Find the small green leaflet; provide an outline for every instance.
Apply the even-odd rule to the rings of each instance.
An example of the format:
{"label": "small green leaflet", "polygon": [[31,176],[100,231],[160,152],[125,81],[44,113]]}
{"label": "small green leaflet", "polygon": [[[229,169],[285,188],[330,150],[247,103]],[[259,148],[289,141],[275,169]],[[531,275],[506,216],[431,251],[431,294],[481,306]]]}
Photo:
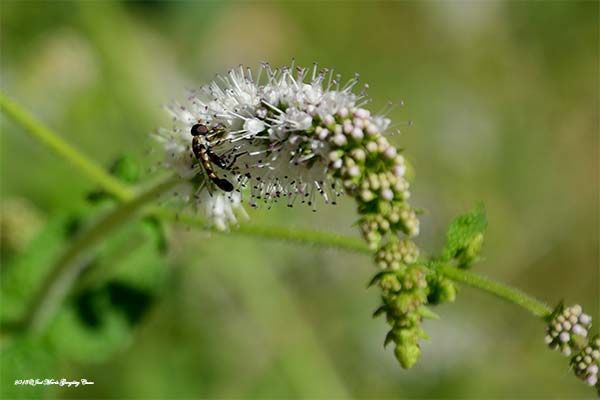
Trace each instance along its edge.
{"label": "small green leaflet", "polygon": [[447,233],[447,238],[442,255],[442,261],[447,261],[456,260],[459,268],[469,268],[478,258],[483,242],[485,230],[487,226],[487,220],[485,208],[483,204],[479,204],[477,207],[467,213],[460,216],[453,220],[450,224]]}

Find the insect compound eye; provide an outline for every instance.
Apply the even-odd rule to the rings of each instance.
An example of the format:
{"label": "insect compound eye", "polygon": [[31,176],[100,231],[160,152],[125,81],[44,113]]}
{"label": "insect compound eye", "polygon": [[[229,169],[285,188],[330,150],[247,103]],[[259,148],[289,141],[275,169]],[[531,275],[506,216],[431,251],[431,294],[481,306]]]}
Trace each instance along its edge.
{"label": "insect compound eye", "polygon": [[194,136],[205,135],[207,134],[209,130],[206,125],[200,124],[196,124],[192,126],[191,131],[191,135]]}

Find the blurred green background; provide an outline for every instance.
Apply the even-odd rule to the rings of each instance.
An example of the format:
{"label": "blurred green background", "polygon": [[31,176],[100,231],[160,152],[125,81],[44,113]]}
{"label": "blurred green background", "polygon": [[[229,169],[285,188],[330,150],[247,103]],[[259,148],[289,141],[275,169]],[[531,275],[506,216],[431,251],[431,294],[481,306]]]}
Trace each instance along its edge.
{"label": "blurred green background", "polygon": [[[264,60],[280,66],[295,57],[299,63],[333,66],[348,77],[356,70],[369,85],[375,112],[389,100],[406,102],[391,114],[395,121],[415,121],[392,140],[403,149],[416,170],[412,203],[425,209],[419,245],[433,253],[441,247],[448,220],[484,200],[490,220],[483,261],[475,270],[519,287],[551,304],[580,302],[594,317],[599,317],[598,2],[134,2],[0,2],[2,90],[106,168],[119,156],[131,155],[147,169],[157,161],[147,150],[155,146],[148,134],[169,121],[161,107],[240,62],[253,66]],[[381,349],[387,324],[369,317],[378,303],[377,291],[364,288],[374,269],[368,256],[238,237],[216,236],[183,227],[167,226],[166,263],[159,245],[163,235],[148,222],[131,224],[101,250],[94,264],[120,265],[112,275],[75,293],[42,339],[2,336],[2,387],[5,397],[86,398],[491,398],[592,398],[592,392],[573,377],[564,357],[545,348],[543,324],[516,307],[470,289],[461,290],[456,304],[438,309],[443,319],[426,323],[432,341],[423,345],[423,358],[410,372],[400,369],[390,349]],[[91,207],[84,198],[96,186],[26,134],[23,129],[1,114],[2,266],[5,293],[3,316],[18,313],[48,264],[68,239]],[[336,207],[322,205],[317,213],[282,206],[250,212],[252,220],[290,227],[303,227],[355,235],[353,203],[348,199]],[[13,387],[14,378],[87,378],[96,384],[78,389]]]}

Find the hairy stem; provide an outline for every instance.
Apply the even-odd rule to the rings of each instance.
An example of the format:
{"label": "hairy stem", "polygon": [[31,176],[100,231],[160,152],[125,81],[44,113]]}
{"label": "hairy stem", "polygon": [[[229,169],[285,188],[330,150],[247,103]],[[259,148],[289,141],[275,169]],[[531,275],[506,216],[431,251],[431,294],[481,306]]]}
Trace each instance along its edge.
{"label": "hairy stem", "polygon": [[55,264],[45,279],[38,293],[34,298],[24,321],[25,328],[33,332],[41,332],[61,304],[68,293],[73,283],[85,267],[90,253],[99,242],[135,215],[140,208],[174,186],[180,180],[175,178],[169,178],[152,187],[146,191],[119,205],[87,230],[80,234],[71,244]]}
{"label": "hairy stem", "polygon": [[[262,238],[314,246],[324,248],[335,248],[359,253],[372,254],[366,243],[360,239],[323,232],[307,230],[298,230],[281,227],[254,225],[243,225],[228,232],[224,232],[212,229],[215,233],[247,236],[255,238]],[[483,291],[524,308],[536,316],[543,318],[550,314],[552,310],[549,306],[518,289],[499,283],[488,278],[468,271],[446,265],[437,268],[443,275],[454,281]],[[164,209],[154,209],[151,214],[167,219],[203,229],[207,229],[206,223],[201,219],[187,215],[178,215],[172,211]]]}
{"label": "hairy stem", "polygon": [[68,143],[24,109],[1,92],[0,93],[0,109],[8,116],[24,128],[32,136],[40,142],[47,146],[58,155],[66,159],[74,165],[82,172],[110,193],[114,195],[121,200],[128,200],[132,198],[134,194],[132,190],[113,177],[103,169]]}
{"label": "hairy stem", "polygon": [[190,226],[194,226],[201,229],[210,230],[216,234],[231,235],[239,235],[254,238],[262,238],[312,246],[324,248],[332,248],[368,254],[372,253],[365,242],[358,238],[351,237],[320,231],[280,227],[267,225],[251,224],[243,224],[228,231],[221,231],[213,227],[210,227],[205,220],[194,216],[183,214],[179,214],[171,210],[157,207],[149,211],[152,215]]}
{"label": "hairy stem", "polygon": [[529,311],[536,316],[543,318],[552,313],[552,309],[548,305],[517,289],[494,281],[486,277],[464,270],[449,266],[441,266],[437,268],[444,275],[454,281],[459,282],[468,286],[479,289],[502,299],[513,303]]}

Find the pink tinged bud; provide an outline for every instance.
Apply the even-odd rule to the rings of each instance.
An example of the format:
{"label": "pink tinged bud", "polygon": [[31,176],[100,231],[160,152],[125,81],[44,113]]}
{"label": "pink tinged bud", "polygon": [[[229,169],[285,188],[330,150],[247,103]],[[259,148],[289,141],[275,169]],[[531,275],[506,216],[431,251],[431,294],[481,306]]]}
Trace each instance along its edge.
{"label": "pink tinged bud", "polygon": [[390,146],[386,148],[386,149],[384,152],[385,156],[390,159],[394,159],[396,157],[397,153],[396,147]]}
{"label": "pink tinged bud", "polygon": [[333,139],[334,143],[338,146],[342,146],[346,144],[347,142],[347,141],[346,137],[342,134],[336,134]]}
{"label": "pink tinged bud", "polygon": [[569,333],[565,332],[562,332],[559,336],[560,341],[565,342],[563,343],[569,342],[570,338],[570,337]]}
{"label": "pink tinged bud", "polygon": [[595,365],[591,365],[587,368],[587,372],[590,374],[597,375],[599,369],[598,365],[593,364]]}
{"label": "pink tinged bud", "polygon": [[326,115],[323,119],[324,124],[328,126],[334,124],[335,122],[335,120],[333,116],[331,115]]}
{"label": "pink tinged bud", "polygon": [[579,322],[580,322],[585,325],[588,325],[592,320],[591,316],[590,316],[586,314],[581,314],[579,318]]}
{"label": "pink tinged bud", "polygon": [[364,127],[364,123],[362,119],[356,118],[353,120],[353,124],[355,127],[362,128]]}
{"label": "pink tinged bud", "polygon": [[326,129],[322,129],[318,134],[319,139],[322,140],[326,139],[329,133],[330,132]]}
{"label": "pink tinged bud", "polygon": [[334,161],[332,165],[334,169],[340,169],[342,167],[343,163],[341,159],[337,159],[339,160]]}
{"label": "pink tinged bud", "polygon": [[383,199],[387,201],[389,201],[393,200],[394,196],[394,194],[392,190],[388,188],[387,189],[383,189],[381,193]]}
{"label": "pink tinged bud", "polygon": [[261,118],[262,119],[266,118],[267,114],[267,110],[264,108],[259,108],[256,112],[257,117]]}
{"label": "pink tinged bud", "polygon": [[579,336],[586,337],[587,335],[587,330],[580,325],[578,324],[577,324],[573,326],[572,331],[574,334]]}
{"label": "pink tinged bud", "polygon": [[567,347],[562,350],[562,354],[566,356],[570,356],[572,352],[570,348],[568,347]]}
{"label": "pink tinged bud", "polygon": [[364,136],[363,130],[357,127],[353,129],[351,134],[354,139],[359,140],[363,138]]}
{"label": "pink tinged bud", "polygon": [[377,126],[371,123],[368,123],[366,128],[367,132],[369,135],[373,135],[379,132]]}
{"label": "pink tinged bud", "polygon": [[365,109],[359,108],[354,113],[355,116],[359,118],[365,119],[370,117],[370,113],[369,111]]}
{"label": "pink tinged bud", "polygon": [[342,118],[346,118],[348,115],[348,109],[344,107],[338,111],[338,115]]}
{"label": "pink tinged bud", "polygon": [[597,375],[591,375],[585,380],[586,384],[590,386],[594,386],[598,381],[598,379]]}
{"label": "pink tinged bud", "polygon": [[354,127],[349,121],[345,121],[343,127],[344,133],[349,134],[353,131]]}
{"label": "pink tinged bud", "polygon": [[397,177],[403,177],[406,171],[406,167],[403,165],[395,165],[393,168],[393,174]]}
{"label": "pink tinged bud", "polygon": [[358,166],[354,165],[355,166],[350,167],[348,171],[348,174],[353,177],[358,177],[360,174],[360,169]]}

